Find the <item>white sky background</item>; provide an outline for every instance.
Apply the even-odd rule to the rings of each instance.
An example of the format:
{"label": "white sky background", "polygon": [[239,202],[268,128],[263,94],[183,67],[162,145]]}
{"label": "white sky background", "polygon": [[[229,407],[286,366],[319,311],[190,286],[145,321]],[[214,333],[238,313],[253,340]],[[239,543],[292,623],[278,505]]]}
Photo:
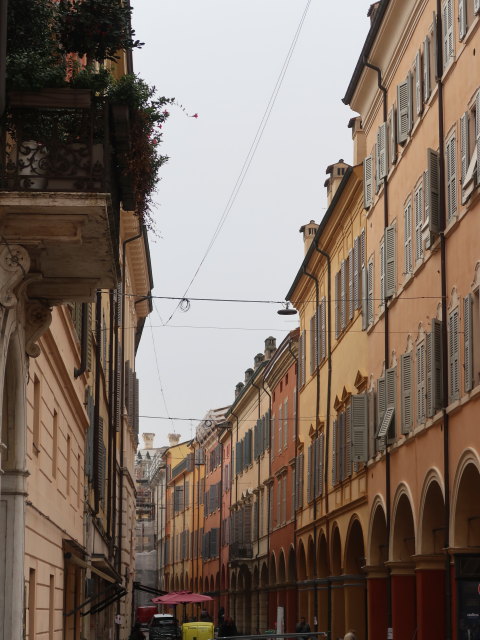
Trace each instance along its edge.
{"label": "white sky background", "polygon": [[[155,214],[159,239],[151,238],[151,251],[156,295],[181,296],[199,264],[223,212],[261,120],[308,0],[134,0],[135,36],[147,44],[134,54],[135,71],[163,95],[173,97],[198,119],[188,117],[174,105],[164,129],[162,152],[171,158],[162,169]],[[188,294],[201,297],[283,300],[301,265],[304,249],[299,227],[312,219],[319,223],[326,209],[325,168],[340,158],[352,162],[351,132],[346,126],[353,112],[341,103],[370,25],[366,14],[371,0],[313,0],[275,105],[251,167],[223,228]],[[188,313],[177,311],[167,327],[162,326],[177,303],[155,299],[154,311],[147,321],[137,357],[137,371],[140,378],[140,415],[194,418],[193,422],[140,418],[140,432],[156,432],[155,447],[167,444],[167,433],[174,431],[187,440],[194,434],[197,423],[209,409],[232,403],[236,383],[242,380],[256,353],[264,351],[264,338],[274,335],[278,346],[286,334],[298,324],[297,316],[278,317],[275,305],[193,302]],[[232,327],[236,330],[178,327]],[[161,392],[162,385],[168,411]]]}

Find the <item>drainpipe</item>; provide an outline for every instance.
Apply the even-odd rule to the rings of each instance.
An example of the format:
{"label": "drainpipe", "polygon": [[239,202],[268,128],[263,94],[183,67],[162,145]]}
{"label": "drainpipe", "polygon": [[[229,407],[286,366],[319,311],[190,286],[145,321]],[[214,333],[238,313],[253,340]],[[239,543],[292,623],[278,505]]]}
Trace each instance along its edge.
{"label": "drainpipe", "polygon": [[[386,442],[385,453],[385,481],[386,503],[386,522],[387,544],[389,544],[391,527],[391,481],[390,458],[390,450]],[[389,342],[389,309],[386,296],[384,299],[384,322],[385,326],[384,341],[384,349],[385,371],[388,367],[390,355]],[[382,83],[382,73],[380,68],[370,63],[364,57],[364,64],[369,68],[376,71],[378,88],[383,93],[383,121],[387,122],[387,90]],[[392,628],[392,604],[391,581],[391,575],[388,571],[387,580],[387,612],[388,628]],[[384,228],[387,228],[389,221],[388,196],[388,182],[386,176],[383,181],[384,187],[383,199],[384,205]]]}
{"label": "drainpipe", "polygon": [[[313,530],[313,541],[314,545],[313,554],[313,568],[315,573],[317,565],[317,499],[314,494],[313,499],[313,519],[314,523]],[[315,429],[318,430],[320,420],[319,416],[320,412],[320,382],[319,369],[317,366],[316,375],[316,420]],[[313,280],[315,284],[315,292],[316,298],[315,305],[315,312],[317,311],[319,304],[319,285],[318,278],[308,272],[304,266],[303,271],[305,275]],[[314,582],[314,631],[318,632],[318,613],[317,590],[317,583],[315,577]]]}
{"label": "drainpipe", "polygon": [[449,550],[450,546],[450,475],[449,452],[449,417],[447,413],[448,399],[448,376],[447,293],[446,264],[446,240],[444,231],[446,224],[445,179],[444,124],[443,76],[443,62],[442,58],[443,44],[442,39],[441,0],[437,0],[436,24],[437,42],[436,78],[438,93],[438,124],[439,146],[439,210],[440,224],[441,290],[442,327],[441,336],[443,357],[442,368],[442,383],[443,387],[442,400],[443,428],[443,456],[445,493],[444,526],[445,576],[445,640],[450,640],[454,633],[451,606],[452,582]]}
{"label": "drainpipe", "polygon": [[[144,236],[140,227],[140,232],[133,236],[124,240],[122,244],[122,301],[121,299],[122,311],[121,342],[122,350],[122,361],[120,364],[121,369],[120,374],[121,378],[120,393],[120,469],[119,496],[119,504],[120,502],[118,525],[118,561],[117,565],[119,574],[122,575],[121,569],[122,561],[122,551],[123,519],[122,515],[123,507],[123,489],[124,459],[124,429],[123,418],[125,399],[125,369],[124,365],[125,355],[125,293],[126,267],[126,252],[127,244]],[[116,639],[120,640],[120,625],[116,625]],[[117,601],[117,614],[120,615],[121,609],[120,600]]]}
{"label": "drainpipe", "polygon": [[89,329],[88,324],[88,303],[82,303],[81,331],[81,346],[80,351],[81,359],[79,368],[74,367],[74,378],[76,379],[86,371],[87,364],[88,350],[88,333]]}
{"label": "drainpipe", "polygon": [[[330,550],[329,497],[328,485],[329,473],[329,447],[331,423],[330,412],[331,406],[332,366],[332,347],[331,330],[332,326],[331,317],[331,257],[327,252],[319,248],[316,236],[313,241],[314,247],[317,252],[326,259],[327,263],[327,350],[327,393],[325,435],[325,451],[324,470],[325,502],[326,524],[326,537],[327,549]],[[328,638],[331,639],[332,617],[332,601],[331,580],[329,579],[327,583],[327,626]],[[329,564],[330,555],[328,552],[327,559]]]}
{"label": "drainpipe", "polygon": [[[256,537],[257,535],[257,551],[256,555],[257,563],[258,577],[259,583],[257,587],[257,619],[256,632],[259,633],[260,619],[259,613],[260,603],[260,574],[259,565],[260,537],[260,515],[258,510]],[[260,407],[261,392],[261,388],[252,380],[252,384],[258,391],[258,407],[257,414],[259,421],[261,412]],[[261,479],[260,470],[260,462],[258,459],[257,464],[257,485],[259,488]],[[264,377],[262,380],[262,385],[264,388]]]}

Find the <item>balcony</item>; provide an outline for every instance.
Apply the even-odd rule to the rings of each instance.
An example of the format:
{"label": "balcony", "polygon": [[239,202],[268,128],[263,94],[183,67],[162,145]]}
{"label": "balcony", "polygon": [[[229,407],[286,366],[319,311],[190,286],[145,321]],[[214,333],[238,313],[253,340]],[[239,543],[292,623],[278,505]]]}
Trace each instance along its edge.
{"label": "balcony", "polygon": [[120,210],[112,152],[112,137],[110,128],[108,103],[104,100],[93,98],[90,91],[74,89],[58,89],[35,92],[12,92],[9,96],[6,126],[0,140],[0,226],[3,240],[11,244],[20,244],[28,250],[31,261],[31,271],[37,275],[28,286],[28,296],[42,298],[55,304],[71,301],[87,301],[92,299],[97,288],[113,288],[118,280],[118,255]]}
{"label": "balcony", "polygon": [[249,559],[253,558],[253,548],[251,543],[241,543],[235,542],[229,545],[229,559],[231,562],[245,559]]}

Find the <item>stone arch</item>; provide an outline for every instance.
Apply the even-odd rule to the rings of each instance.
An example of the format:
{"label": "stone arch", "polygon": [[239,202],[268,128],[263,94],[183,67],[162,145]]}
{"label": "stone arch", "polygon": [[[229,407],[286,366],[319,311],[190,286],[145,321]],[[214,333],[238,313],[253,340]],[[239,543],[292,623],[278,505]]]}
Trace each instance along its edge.
{"label": "stone arch", "polygon": [[298,544],[298,555],[297,570],[297,574],[298,580],[306,580],[307,575],[306,564],[305,548],[304,547],[303,540],[300,540]]}
{"label": "stone arch", "polygon": [[360,574],[363,568],[366,564],[364,539],[362,527],[358,517],[356,514],[352,516],[349,526],[346,539],[344,559],[344,572],[348,574]]}
{"label": "stone arch", "polygon": [[377,496],[374,501],[370,516],[369,529],[367,547],[368,551],[367,556],[367,563],[372,566],[382,566],[388,559],[388,545],[387,530],[385,510],[385,506],[381,497]]}
{"label": "stone arch", "polygon": [[262,564],[260,576],[260,583],[262,587],[264,587],[268,586],[269,582],[269,575],[268,568],[266,562],[263,562]]}
{"label": "stone arch", "polygon": [[366,564],[364,538],[362,527],[358,517],[355,513],[350,521],[345,543],[344,566],[344,574],[348,574],[349,578],[344,584],[345,610],[345,628],[356,628],[359,640],[365,639],[366,623],[365,601],[366,593],[366,584],[363,570]]}
{"label": "stone arch", "polygon": [[272,552],[270,556],[269,567],[269,572],[270,584],[272,585],[276,585],[277,583],[277,579],[276,560],[274,552]]}
{"label": "stone arch", "polygon": [[328,548],[325,532],[322,530],[320,533],[318,541],[317,564],[317,575],[322,578],[328,577],[329,573]]}
{"label": "stone arch", "polygon": [[286,568],[285,557],[283,549],[283,547],[280,551],[279,557],[278,568],[278,575],[277,580],[279,584],[282,584],[286,582]]}
{"label": "stone arch", "polygon": [[307,554],[307,577],[312,579],[315,575],[316,566],[315,557],[315,550],[313,538],[311,535],[308,539]]}
{"label": "stone arch", "polygon": [[480,508],[478,498],[480,490],[480,465],[476,452],[468,449],[464,454],[458,466],[454,486],[452,509],[452,522],[451,526],[453,546],[466,548],[480,545]]}
{"label": "stone arch", "polygon": [[397,491],[394,502],[391,533],[390,556],[390,560],[395,561],[409,562],[416,551],[415,521],[411,498],[406,485],[402,484]]}
{"label": "stone arch", "polygon": [[441,553],[444,543],[444,487],[438,470],[432,469],[427,474],[422,491],[420,505],[418,535],[418,550],[419,554],[426,554],[433,555]]}
{"label": "stone arch", "polygon": [[342,572],[342,552],[341,539],[339,529],[336,523],[335,523],[332,528],[331,556],[331,563],[332,575],[340,575]]}
{"label": "stone arch", "polygon": [[295,554],[295,550],[292,544],[289,549],[288,556],[287,577],[288,583],[296,583],[296,571]]}

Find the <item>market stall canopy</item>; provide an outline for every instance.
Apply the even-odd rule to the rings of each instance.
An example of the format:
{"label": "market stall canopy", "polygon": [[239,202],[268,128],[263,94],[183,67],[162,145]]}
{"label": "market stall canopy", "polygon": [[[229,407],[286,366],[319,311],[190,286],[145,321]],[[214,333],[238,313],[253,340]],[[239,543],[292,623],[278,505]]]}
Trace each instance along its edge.
{"label": "market stall canopy", "polygon": [[180,591],[176,592],[171,592],[165,595],[151,599],[153,603],[158,604],[172,605],[204,602],[213,600],[211,596],[194,593],[190,591]]}

